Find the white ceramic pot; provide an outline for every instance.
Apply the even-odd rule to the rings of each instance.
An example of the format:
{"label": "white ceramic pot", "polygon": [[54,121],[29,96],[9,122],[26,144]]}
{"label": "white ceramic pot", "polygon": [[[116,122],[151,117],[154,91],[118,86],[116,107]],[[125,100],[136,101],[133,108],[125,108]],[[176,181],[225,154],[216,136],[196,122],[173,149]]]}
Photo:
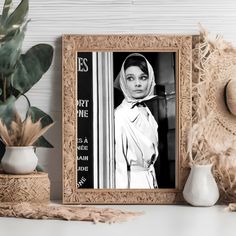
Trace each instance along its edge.
{"label": "white ceramic pot", "polygon": [[34,151],[34,147],[32,146],[28,146],[24,147],[18,146],[20,147],[6,147],[6,150],[1,162],[2,167],[4,171],[5,172],[11,174],[27,174],[32,173],[35,169],[37,165],[38,161],[38,159]]}
{"label": "white ceramic pot", "polygon": [[211,171],[212,165],[213,164],[208,164],[210,165],[193,165],[191,169],[190,173],[185,185],[183,192],[184,199],[190,204],[194,206],[213,206],[217,201],[219,197],[219,192],[218,187],[214,178]]}

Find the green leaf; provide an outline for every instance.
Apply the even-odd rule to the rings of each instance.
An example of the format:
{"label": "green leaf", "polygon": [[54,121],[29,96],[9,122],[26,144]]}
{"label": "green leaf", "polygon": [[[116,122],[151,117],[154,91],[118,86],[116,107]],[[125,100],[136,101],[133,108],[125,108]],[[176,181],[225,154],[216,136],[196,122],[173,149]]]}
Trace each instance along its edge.
{"label": "green leaf", "polygon": [[26,52],[26,54],[21,55],[19,62],[17,66],[16,70],[12,76],[12,86],[16,89],[22,94],[26,93],[29,89],[31,89],[33,85],[39,81],[42,76],[49,68],[51,64],[53,56],[53,47],[47,44],[38,44],[30,49],[30,50]]}
{"label": "green leaf", "polygon": [[31,116],[31,119],[33,123],[34,123],[41,119],[42,128],[43,127],[44,127],[49,125],[53,123],[53,119],[47,114],[38,108],[36,107],[32,107],[32,106],[28,109],[27,116]]}
{"label": "green leaf", "polygon": [[39,172],[44,172],[44,170],[42,166],[38,164],[37,163],[36,170]]}
{"label": "green leaf", "polygon": [[7,19],[5,23],[5,28],[20,28],[21,25],[25,22],[26,16],[28,12],[29,6],[28,0],[22,0],[15,10],[12,13]]}
{"label": "green leaf", "polygon": [[1,24],[3,25],[7,18],[9,14],[9,11],[12,5],[12,0],[5,0],[5,2],[3,8],[1,19]]}
{"label": "green leaf", "polygon": [[33,146],[39,147],[52,148],[53,148],[53,145],[48,142],[42,135],[40,138],[39,136],[39,139],[35,142]]}
{"label": "green leaf", "polygon": [[20,30],[18,29],[13,30],[8,32],[5,30],[0,28],[0,42],[2,46],[4,42],[5,44],[6,42],[11,40],[13,37],[17,35]]}
{"label": "green leaf", "polygon": [[0,118],[5,125],[9,128],[11,123],[15,118],[15,110],[14,103],[16,99],[14,96],[10,96],[5,102],[0,102]]}
{"label": "green leaf", "polygon": [[0,73],[6,76],[10,75],[16,69],[16,65],[20,57],[21,51],[21,49],[25,33],[25,27],[22,31],[18,31],[18,33],[13,37],[9,40],[4,42],[5,43],[0,43]]}
{"label": "green leaf", "polygon": [[26,21],[22,26],[21,28],[14,28],[8,29],[4,29],[0,27],[0,43],[4,43],[11,40],[13,38],[17,36],[22,30],[25,35],[25,32],[29,21]]}

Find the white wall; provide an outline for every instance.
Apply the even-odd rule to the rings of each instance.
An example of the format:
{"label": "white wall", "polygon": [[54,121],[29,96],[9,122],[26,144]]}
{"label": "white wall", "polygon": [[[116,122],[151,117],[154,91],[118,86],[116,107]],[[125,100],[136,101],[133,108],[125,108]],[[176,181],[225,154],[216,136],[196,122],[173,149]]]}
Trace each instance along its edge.
{"label": "white wall", "polygon": [[[72,33],[76,34],[97,33],[111,34],[114,33],[135,33],[139,34],[143,33],[164,34],[198,34],[198,23],[200,23],[211,32],[222,34],[228,40],[236,44],[236,0],[143,0],[31,0],[29,16],[32,20],[29,24],[23,49],[25,50],[38,43],[49,43],[53,45],[55,49],[53,64],[50,69],[28,94],[32,104],[42,109],[50,114],[56,122],[56,125],[48,132],[47,137],[55,147],[54,149],[37,149],[39,160],[49,174],[51,181],[51,190],[53,199],[61,199],[62,190],[61,167],[62,158],[61,151],[62,144],[61,141],[61,58],[61,35]],[[0,8],[5,1],[1,0]],[[16,3],[20,2],[15,0]]]}

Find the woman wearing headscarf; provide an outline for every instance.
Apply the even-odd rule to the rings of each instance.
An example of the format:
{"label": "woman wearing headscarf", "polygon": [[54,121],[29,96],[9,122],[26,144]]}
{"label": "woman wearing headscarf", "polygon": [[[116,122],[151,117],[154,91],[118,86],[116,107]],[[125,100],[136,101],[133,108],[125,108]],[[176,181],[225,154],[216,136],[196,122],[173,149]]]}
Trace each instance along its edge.
{"label": "woman wearing headscarf", "polygon": [[125,188],[150,189],[158,187],[155,173],[154,164],[158,156],[158,135],[157,131],[158,127],[157,123],[145,102],[155,97],[154,94],[154,88],[155,84],[153,68],[143,55],[136,53],[131,53],[125,60],[122,65],[120,72],[115,81],[115,85],[121,89],[124,95],[124,99],[120,105],[115,110],[115,188]]}

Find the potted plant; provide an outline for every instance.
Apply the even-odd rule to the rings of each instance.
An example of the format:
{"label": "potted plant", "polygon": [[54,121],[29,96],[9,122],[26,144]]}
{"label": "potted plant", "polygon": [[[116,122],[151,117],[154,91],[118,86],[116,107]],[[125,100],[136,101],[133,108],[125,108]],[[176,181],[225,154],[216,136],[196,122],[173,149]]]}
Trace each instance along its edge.
{"label": "potted plant", "polygon": [[[52,118],[41,110],[31,105],[26,95],[27,91],[31,89],[35,83],[39,81],[44,73],[48,70],[51,64],[53,56],[53,47],[47,44],[38,44],[29,49],[26,53],[22,54],[22,45],[24,38],[27,25],[28,24],[27,15],[29,7],[29,0],[21,0],[18,6],[14,9],[12,9],[12,0],[5,0],[2,13],[0,17],[0,97],[0,115],[1,125],[0,134],[2,142],[1,143],[2,147],[7,146],[27,146],[29,145],[35,147],[54,147],[43,137],[43,133],[50,127],[53,122]],[[28,109],[23,120],[21,122],[15,102],[22,96],[25,98],[28,104]],[[36,132],[35,126],[38,128],[38,133],[33,140],[33,143],[22,142],[28,132]],[[6,141],[6,135],[4,138],[4,130],[11,140]]]}

